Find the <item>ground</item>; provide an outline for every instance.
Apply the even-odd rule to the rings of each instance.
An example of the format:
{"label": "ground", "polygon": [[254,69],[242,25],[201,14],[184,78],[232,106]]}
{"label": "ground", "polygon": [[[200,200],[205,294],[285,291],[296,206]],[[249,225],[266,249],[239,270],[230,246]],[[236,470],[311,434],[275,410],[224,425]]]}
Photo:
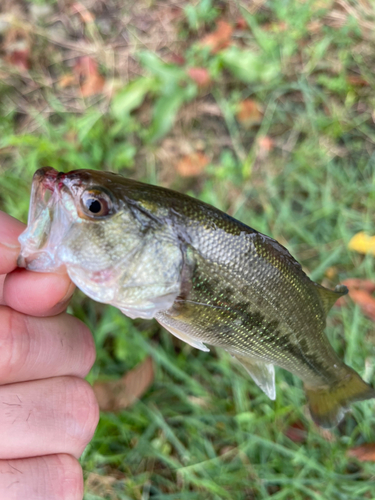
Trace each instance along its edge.
{"label": "ground", "polygon": [[[330,288],[350,278],[375,280],[374,255],[354,252],[347,245],[359,231],[374,235],[375,158],[375,9],[370,1],[202,1],[52,0],[2,0],[0,8],[0,208],[26,222],[32,173],[45,164],[65,172],[80,167],[116,171],[129,177],[182,191],[212,204],[283,243],[300,262],[311,278]],[[175,338],[152,322],[128,319],[112,308],[94,303],[78,291],[69,310],[89,324],[95,336],[98,358],[88,379],[91,383],[128,376],[136,366],[148,369],[146,392],[135,402],[130,397],[127,408],[117,412],[103,411],[96,435],[80,460],[85,472],[85,500],[110,499],[206,500],[311,499],[348,500],[374,498],[375,401],[357,403],[336,430],[322,431],[310,421],[301,382],[283,370],[277,370],[277,400],[272,403],[224,352],[199,352]],[[362,308],[349,298],[331,311],[326,333],[341,358],[374,384],[375,341],[374,324],[366,303]],[[140,364],[151,355],[154,369],[150,377],[150,362]]]}

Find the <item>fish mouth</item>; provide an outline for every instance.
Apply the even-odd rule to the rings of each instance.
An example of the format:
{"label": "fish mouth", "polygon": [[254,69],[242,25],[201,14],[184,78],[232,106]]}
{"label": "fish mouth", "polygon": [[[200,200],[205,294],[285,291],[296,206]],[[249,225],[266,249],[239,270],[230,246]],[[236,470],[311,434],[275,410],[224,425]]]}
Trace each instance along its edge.
{"label": "fish mouth", "polygon": [[[67,175],[50,167],[44,167],[37,170],[33,177],[27,228],[19,237],[21,248],[20,254],[18,258],[17,265],[33,271],[47,272],[63,270],[63,264],[58,257],[58,249],[71,225],[74,217],[74,208],[73,197],[67,181]],[[70,204],[70,211],[66,206]]]}

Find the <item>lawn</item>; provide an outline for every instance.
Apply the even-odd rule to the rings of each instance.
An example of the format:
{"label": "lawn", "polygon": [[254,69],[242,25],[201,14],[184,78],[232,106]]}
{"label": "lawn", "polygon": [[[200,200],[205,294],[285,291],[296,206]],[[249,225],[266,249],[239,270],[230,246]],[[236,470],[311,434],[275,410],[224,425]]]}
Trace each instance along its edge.
{"label": "lawn", "polygon": [[[115,171],[132,178],[184,192],[216,206],[288,247],[312,279],[330,288],[352,277],[375,281],[374,255],[357,253],[347,248],[352,237],[360,231],[375,235],[375,8],[370,1],[214,1],[92,0],[73,2],[49,0],[2,0],[0,10],[0,208],[26,222],[32,173],[45,164],[62,171],[85,168]],[[201,352],[173,337],[155,322],[128,319],[114,308],[93,302],[78,291],[68,310],[89,325],[95,337],[98,358],[87,380],[92,383],[118,379],[152,357],[154,369],[153,379],[139,399],[120,412],[103,411],[96,434],[81,458],[86,484],[85,500],[212,500],[282,500],[346,500],[375,498],[375,400],[355,404],[336,430],[320,430],[309,418],[301,381],[284,370],[276,369],[277,399],[271,402],[232,358],[221,351]],[[375,384],[375,322],[349,297],[328,317],[327,334],[339,356],[369,382]]]}

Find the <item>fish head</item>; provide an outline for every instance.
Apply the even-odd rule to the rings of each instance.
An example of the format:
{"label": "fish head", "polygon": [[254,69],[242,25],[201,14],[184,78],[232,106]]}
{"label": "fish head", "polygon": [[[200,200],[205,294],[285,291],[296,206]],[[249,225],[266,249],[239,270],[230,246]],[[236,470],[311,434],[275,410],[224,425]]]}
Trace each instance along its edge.
{"label": "fish head", "polygon": [[[161,224],[156,228],[154,214],[141,210],[135,201],[127,196],[127,186],[125,181],[131,182],[116,174],[84,170],[77,170],[66,173],[58,172],[49,166],[36,171],[33,178],[27,230],[20,235],[21,250],[17,265],[33,271],[46,272],[67,272],[74,283],[93,299],[115,305],[132,317],[152,317],[155,311],[155,303],[164,308],[170,306],[179,289],[179,275],[181,264],[181,253],[165,234],[165,225]],[[160,299],[168,294],[168,303]],[[142,307],[146,308],[147,312],[142,312]]]}

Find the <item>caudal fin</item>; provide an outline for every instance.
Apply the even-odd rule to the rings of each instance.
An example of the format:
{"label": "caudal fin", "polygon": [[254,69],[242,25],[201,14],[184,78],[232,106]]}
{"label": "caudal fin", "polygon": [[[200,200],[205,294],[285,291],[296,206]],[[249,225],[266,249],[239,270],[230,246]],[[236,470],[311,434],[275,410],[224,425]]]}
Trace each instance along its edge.
{"label": "caudal fin", "polygon": [[356,372],[348,367],[348,374],[343,380],[328,387],[309,388],[305,386],[305,391],[308,399],[310,412],[313,419],[317,424],[323,427],[328,428],[336,426],[342,419],[349,406],[352,402],[375,398],[375,389],[362,380]]}

